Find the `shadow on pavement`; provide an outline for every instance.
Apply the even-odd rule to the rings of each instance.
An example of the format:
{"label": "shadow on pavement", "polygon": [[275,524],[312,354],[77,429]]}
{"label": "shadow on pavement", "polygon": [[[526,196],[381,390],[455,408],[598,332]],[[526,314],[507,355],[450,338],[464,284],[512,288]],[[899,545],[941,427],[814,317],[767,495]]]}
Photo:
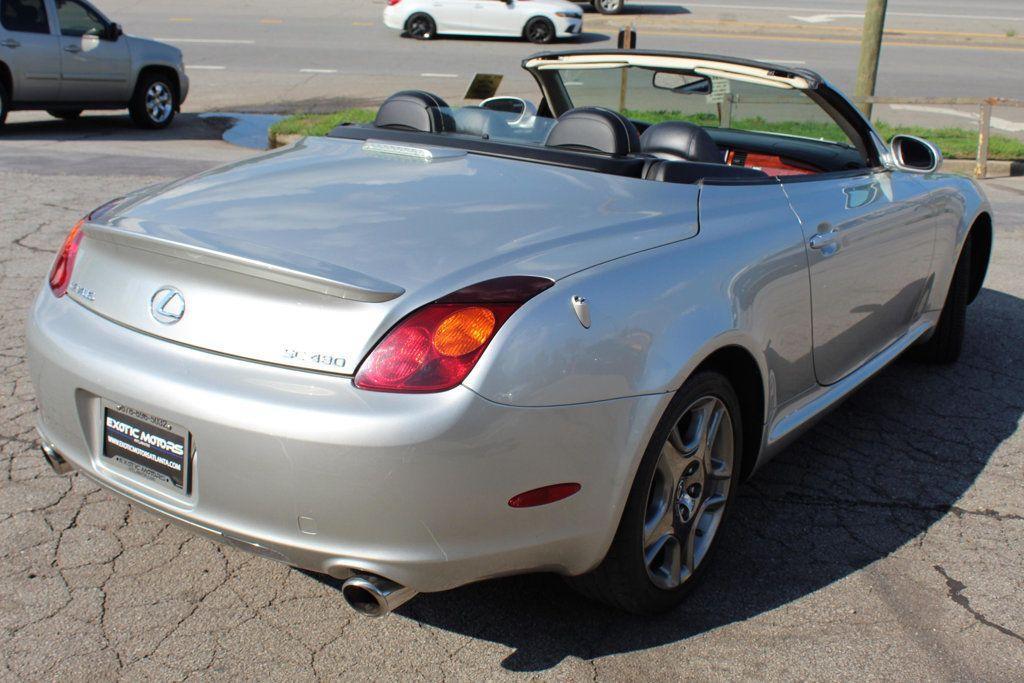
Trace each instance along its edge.
{"label": "shadow on pavement", "polygon": [[881,373],[840,408],[772,462],[742,488],[716,558],[702,585],[676,610],[656,618],[638,618],[608,609],[575,595],[554,575],[531,575],[488,581],[442,593],[422,594],[395,612],[401,617],[515,648],[501,665],[512,671],[541,672],[570,656],[587,659],[668,644],[767,612],[825,587],[898,550],[947,514],[996,514],[986,510],[965,510],[956,506],[1001,442],[1016,431],[1021,415],[1020,383],[1024,380],[1024,347],[1012,340],[1024,339],[1024,300],[986,288],[969,310],[967,338],[962,359],[954,366],[938,367],[902,360]]}
{"label": "shadow on pavement", "polygon": [[535,48],[534,52],[568,49],[583,44],[596,43],[608,41],[610,37],[604,34],[584,32],[575,38],[559,39],[547,44],[532,44],[519,37],[457,35],[449,34],[439,35],[431,40],[438,41],[464,41],[487,42],[520,42],[526,46]]}
{"label": "shadow on pavement", "polygon": [[[668,15],[691,14],[691,10],[682,5],[648,5],[637,3],[631,3],[627,1],[624,8],[619,14],[614,16],[641,15]],[[584,6],[585,12],[595,15],[601,14],[595,10],[592,5],[588,4]]]}
{"label": "shadow on pavement", "polygon": [[0,140],[45,141],[60,141],[91,140],[105,138],[116,141],[191,140],[219,140],[224,130],[231,125],[230,119],[203,119],[197,114],[178,114],[167,128],[159,130],[149,130],[136,127],[126,113],[85,113],[80,118],[67,121],[51,118],[41,112],[18,112],[14,114],[31,115],[31,119],[18,121],[23,116],[13,116],[0,130]]}

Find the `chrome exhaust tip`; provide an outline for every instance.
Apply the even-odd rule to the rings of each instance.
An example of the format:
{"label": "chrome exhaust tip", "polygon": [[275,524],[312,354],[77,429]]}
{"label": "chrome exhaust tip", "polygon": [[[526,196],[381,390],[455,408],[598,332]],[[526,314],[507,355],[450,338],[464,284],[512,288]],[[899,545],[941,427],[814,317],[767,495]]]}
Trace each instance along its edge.
{"label": "chrome exhaust tip", "polygon": [[52,445],[45,443],[41,445],[41,451],[44,457],[55,473],[63,475],[71,472],[73,468],[56,450]]}
{"label": "chrome exhaust tip", "polygon": [[357,574],[344,582],[342,586],[342,595],[351,608],[362,615],[372,617],[383,617],[415,596],[417,591],[376,575],[366,574]]}

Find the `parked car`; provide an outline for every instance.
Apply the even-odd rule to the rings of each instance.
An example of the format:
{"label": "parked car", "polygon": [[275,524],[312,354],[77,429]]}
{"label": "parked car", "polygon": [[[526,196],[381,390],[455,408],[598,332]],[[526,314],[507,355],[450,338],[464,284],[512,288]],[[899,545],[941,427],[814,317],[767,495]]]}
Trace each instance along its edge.
{"label": "parked car", "polygon": [[541,53],[523,62],[540,87],[537,104],[508,96],[457,109],[427,91],[402,91],[381,104],[373,124],[354,125],[182,181],[138,191],[99,207],[72,228],[30,312],[27,337],[44,454],[57,471],[78,470],[108,489],[198,534],[344,581],[343,596],[362,614],[383,615],[420,591],[440,591],[489,577],[532,571],[557,571],[587,595],[644,615],[671,608],[707,573],[740,484],[812,424],[905,351],[929,362],[950,363],[961,354],[968,305],[982,289],[992,243],[992,209],[973,180],[940,173],[941,155],[931,143],[901,134],[887,145],[849,100],[813,71],[726,57],[651,51],[594,50]]}
{"label": "parked car", "polygon": [[162,128],[170,124],[188,94],[189,81],[185,73],[181,51],[170,45],[124,34],[120,26],[106,18],[100,11],[84,0],[0,0],[0,126],[10,110],[40,109],[60,119],[75,119],[86,109],[128,109],[134,122],[144,128]]}
{"label": "parked car", "polygon": [[621,13],[625,5],[625,0],[574,0],[578,3],[591,5],[599,13],[612,15]]}
{"label": "parked car", "polygon": [[567,0],[388,0],[384,10],[384,22],[387,27],[402,31],[404,35],[418,39],[429,39],[439,35],[459,35],[521,37],[535,43],[549,43],[557,39],[578,37],[582,31],[583,11],[575,4]]}

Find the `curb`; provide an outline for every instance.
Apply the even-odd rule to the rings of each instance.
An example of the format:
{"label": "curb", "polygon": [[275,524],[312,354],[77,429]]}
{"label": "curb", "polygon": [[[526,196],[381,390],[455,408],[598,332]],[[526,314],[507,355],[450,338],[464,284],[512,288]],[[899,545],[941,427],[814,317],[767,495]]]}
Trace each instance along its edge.
{"label": "curb", "polygon": [[[989,160],[987,166],[987,178],[1011,177],[1024,175],[1024,160],[1011,161]],[[945,159],[942,166],[942,171],[973,177],[976,163],[975,159]]]}
{"label": "curb", "polygon": [[306,136],[295,134],[276,134],[272,131],[268,133],[268,149],[273,149],[285,146],[306,137]]}

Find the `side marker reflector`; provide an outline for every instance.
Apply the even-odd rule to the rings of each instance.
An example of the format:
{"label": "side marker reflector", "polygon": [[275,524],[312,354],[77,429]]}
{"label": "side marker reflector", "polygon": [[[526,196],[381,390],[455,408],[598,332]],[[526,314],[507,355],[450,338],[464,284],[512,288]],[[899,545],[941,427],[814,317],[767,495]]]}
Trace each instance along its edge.
{"label": "side marker reflector", "polygon": [[578,492],[581,488],[580,483],[560,483],[546,486],[524,492],[516,495],[508,500],[508,506],[515,508],[523,508],[544,505],[564,499]]}

